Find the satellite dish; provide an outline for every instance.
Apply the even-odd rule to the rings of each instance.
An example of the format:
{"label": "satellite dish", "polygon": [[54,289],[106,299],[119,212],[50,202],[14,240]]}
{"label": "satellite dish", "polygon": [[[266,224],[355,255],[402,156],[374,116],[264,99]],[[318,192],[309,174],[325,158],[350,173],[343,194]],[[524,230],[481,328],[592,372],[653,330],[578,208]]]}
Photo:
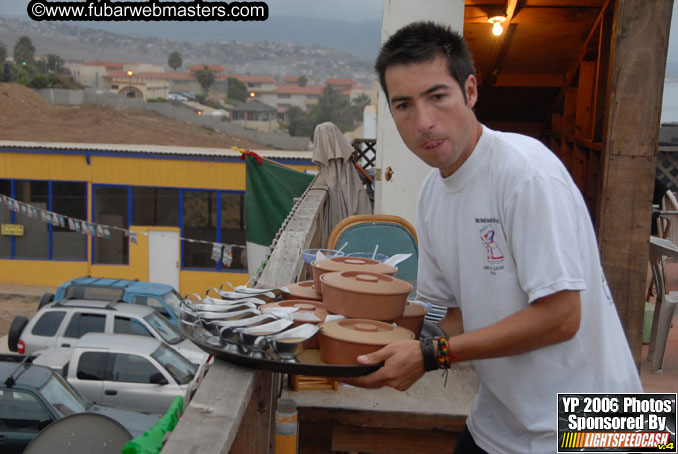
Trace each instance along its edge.
{"label": "satellite dish", "polygon": [[40,432],[30,443],[23,454],[79,454],[83,453],[112,454],[119,454],[126,443],[132,439],[130,432],[114,419],[103,415],[92,413],[78,413],[66,417],[52,423]]}

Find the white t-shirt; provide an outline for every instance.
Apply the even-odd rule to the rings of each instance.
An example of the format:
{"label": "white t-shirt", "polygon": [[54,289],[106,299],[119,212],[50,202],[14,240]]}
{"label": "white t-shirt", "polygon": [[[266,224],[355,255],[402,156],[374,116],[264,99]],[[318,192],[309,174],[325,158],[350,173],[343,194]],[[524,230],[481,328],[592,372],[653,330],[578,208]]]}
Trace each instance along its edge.
{"label": "white t-shirt", "polygon": [[480,388],[467,424],[477,444],[490,453],[554,453],[557,449],[557,393],[609,392],[642,392],[642,386],[601,267],[595,234],[582,196],[565,168],[553,153],[536,140],[525,136],[497,132],[484,127],[479,142],[465,163],[450,177],[443,179],[438,169],[433,169],[424,182],[419,198],[417,214],[419,245],[418,298],[434,304],[462,309],[465,333],[491,325],[525,308],[536,299],[564,290],[581,290],[581,323],[577,334],[571,340],[519,355],[472,361],[480,377]]}

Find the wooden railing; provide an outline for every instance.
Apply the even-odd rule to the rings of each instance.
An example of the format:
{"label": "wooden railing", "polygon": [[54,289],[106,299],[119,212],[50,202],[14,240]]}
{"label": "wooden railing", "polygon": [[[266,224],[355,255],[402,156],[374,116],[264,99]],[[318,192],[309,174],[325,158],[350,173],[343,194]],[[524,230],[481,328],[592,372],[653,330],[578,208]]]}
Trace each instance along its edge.
{"label": "wooden railing", "polygon": [[[272,439],[274,411],[280,383],[279,374],[243,368],[217,359],[207,373],[163,449],[162,454],[184,454],[195,453],[204,454],[237,453],[250,454],[269,453]],[[327,199],[327,185],[317,177],[309,189],[295,205],[274,243],[270,257],[254,285],[258,288],[274,288],[296,281],[303,268],[302,249],[321,247],[322,225],[325,204]]]}

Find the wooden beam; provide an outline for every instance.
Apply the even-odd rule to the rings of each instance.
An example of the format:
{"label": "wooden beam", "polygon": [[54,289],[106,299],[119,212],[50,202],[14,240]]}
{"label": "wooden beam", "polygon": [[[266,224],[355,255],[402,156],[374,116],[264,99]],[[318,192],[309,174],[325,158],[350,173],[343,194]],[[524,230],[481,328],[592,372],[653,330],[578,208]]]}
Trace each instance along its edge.
{"label": "wooden beam", "polygon": [[[585,8],[599,8],[604,4],[606,0],[522,0],[521,6],[539,7],[537,6],[545,7],[566,8],[570,7]],[[492,1],[484,0],[466,0],[465,4],[467,8],[473,6],[488,6],[488,4],[495,3],[499,7],[504,0],[496,0]]]}
{"label": "wooden beam", "polygon": [[[601,7],[591,8],[539,8],[541,7],[528,8],[521,5],[520,10],[514,14],[510,23],[523,24],[538,24],[542,25],[546,24],[565,23],[579,23],[582,19],[591,17]],[[466,6],[464,14],[464,23],[483,23],[488,24],[488,15],[498,8],[490,6],[481,7],[479,6]],[[508,20],[503,23],[507,24]]]}
{"label": "wooden beam", "polygon": [[596,36],[597,29],[601,24],[608,8],[611,6],[610,0],[606,0],[605,4],[602,8],[599,15],[590,31],[588,36],[580,50],[573,66],[565,75],[565,83],[561,92],[558,96],[553,104],[553,111],[559,110],[556,108],[562,101],[565,95],[565,91],[569,86],[577,73],[579,68],[579,64],[587,54],[590,41]]}
{"label": "wooden beam", "polygon": [[[606,110],[607,88],[610,63],[610,53],[612,32],[614,20],[614,12],[607,8],[603,13],[599,29],[600,29],[599,44],[596,75],[596,92],[594,109],[593,140],[596,142],[601,142],[603,133]],[[599,212],[599,208],[595,212]]]}
{"label": "wooden beam", "polygon": [[577,92],[574,136],[590,139],[592,138],[594,99],[595,76],[596,64],[592,61],[582,61],[580,64]]}
{"label": "wooden beam", "polygon": [[505,12],[505,21],[501,24],[502,28],[502,34],[494,39],[491,50],[489,60],[489,65],[486,71],[483,86],[490,87],[496,83],[497,76],[509,50],[511,42],[515,33],[515,24],[511,24],[517,4],[517,0],[507,0]]}
{"label": "wooden beam", "polygon": [[485,74],[483,81],[483,87],[491,87],[495,85],[498,74],[502,66],[509,49],[511,41],[515,33],[516,28],[516,24],[509,24],[507,28],[506,32],[501,35],[501,40],[497,40],[493,45],[489,60],[490,64]]}
{"label": "wooden beam", "polygon": [[278,388],[273,383],[279,384],[279,374],[260,371],[257,375],[257,380],[247,407],[243,416],[236,436],[228,454],[247,454],[256,453],[265,454],[269,452],[273,434],[272,430],[275,416],[273,410],[276,406],[273,400],[277,396],[271,391]]}
{"label": "wooden beam", "polygon": [[506,19],[502,27],[504,30],[504,32],[506,32],[508,27],[510,24],[514,16],[518,0],[507,0],[506,11]]}
{"label": "wooden beam", "polygon": [[640,366],[642,330],[646,284],[651,212],[662,97],[673,0],[615,0],[614,25],[605,127],[603,138],[604,153],[599,239],[603,267],[635,360]]}

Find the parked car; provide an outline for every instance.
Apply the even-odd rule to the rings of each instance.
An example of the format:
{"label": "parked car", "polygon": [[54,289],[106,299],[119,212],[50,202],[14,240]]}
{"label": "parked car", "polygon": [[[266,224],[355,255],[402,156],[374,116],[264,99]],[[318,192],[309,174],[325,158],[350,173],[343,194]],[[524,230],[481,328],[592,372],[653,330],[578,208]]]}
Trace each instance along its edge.
{"label": "parked car", "polygon": [[230,113],[227,111],[223,109],[218,109],[211,111],[208,115],[208,116],[215,117],[223,117],[227,119],[231,118],[230,117]]}
{"label": "parked car", "polygon": [[173,93],[170,93],[168,97],[169,100],[178,101],[187,101],[190,99],[185,96],[179,93]]}
{"label": "parked car", "polygon": [[190,100],[196,100],[196,95],[194,92],[186,90],[182,90],[182,91],[178,92],[182,95],[186,97]]}
{"label": "parked car", "polygon": [[124,426],[133,437],[140,436],[149,429],[160,419],[161,415],[96,405],[89,401],[72,387],[58,374],[49,368],[31,364],[31,359],[23,355],[15,355],[1,354],[0,359],[0,451],[4,454],[20,454],[38,433],[51,423],[72,414],[88,412],[102,414],[115,420]]}
{"label": "parked car", "polygon": [[178,327],[181,297],[170,285],[158,283],[131,280],[87,277],[80,277],[61,284],[57,289],[56,294],[46,293],[42,295],[39,304],[39,308],[53,301],[60,301],[66,299],[82,299],[112,301],[120,301],[152,307]]}
{"label": "parked car", "polygon": [[8,336],[8,346],[11,351],[28,354],[54,346],[73,348],[77,339],[90,332],[117,334],[131,334],[152,337],[170,345],[190,361],[197,365],[202,364],[209,356],[189,340],[173,325],[152,308],[134,304],[96,300],[67,299],[61,301],[50,303],[39,309],[30,321],[26,317],[18,316],[12,321]]}
{"label": "parked car", "polygon": [[[33,364],[47,366],[62,374],[70,384],[84,396],[95,403],[128,409],[164,414],[177,396],[181,396],[188,402],[197,388],[198,367],[189,361],[166,344],[153,338],[132,335],[89,333],[78,339],[73,348],[55,347],[36,352]],[[201,367],[207,367],[206,363]]]}

